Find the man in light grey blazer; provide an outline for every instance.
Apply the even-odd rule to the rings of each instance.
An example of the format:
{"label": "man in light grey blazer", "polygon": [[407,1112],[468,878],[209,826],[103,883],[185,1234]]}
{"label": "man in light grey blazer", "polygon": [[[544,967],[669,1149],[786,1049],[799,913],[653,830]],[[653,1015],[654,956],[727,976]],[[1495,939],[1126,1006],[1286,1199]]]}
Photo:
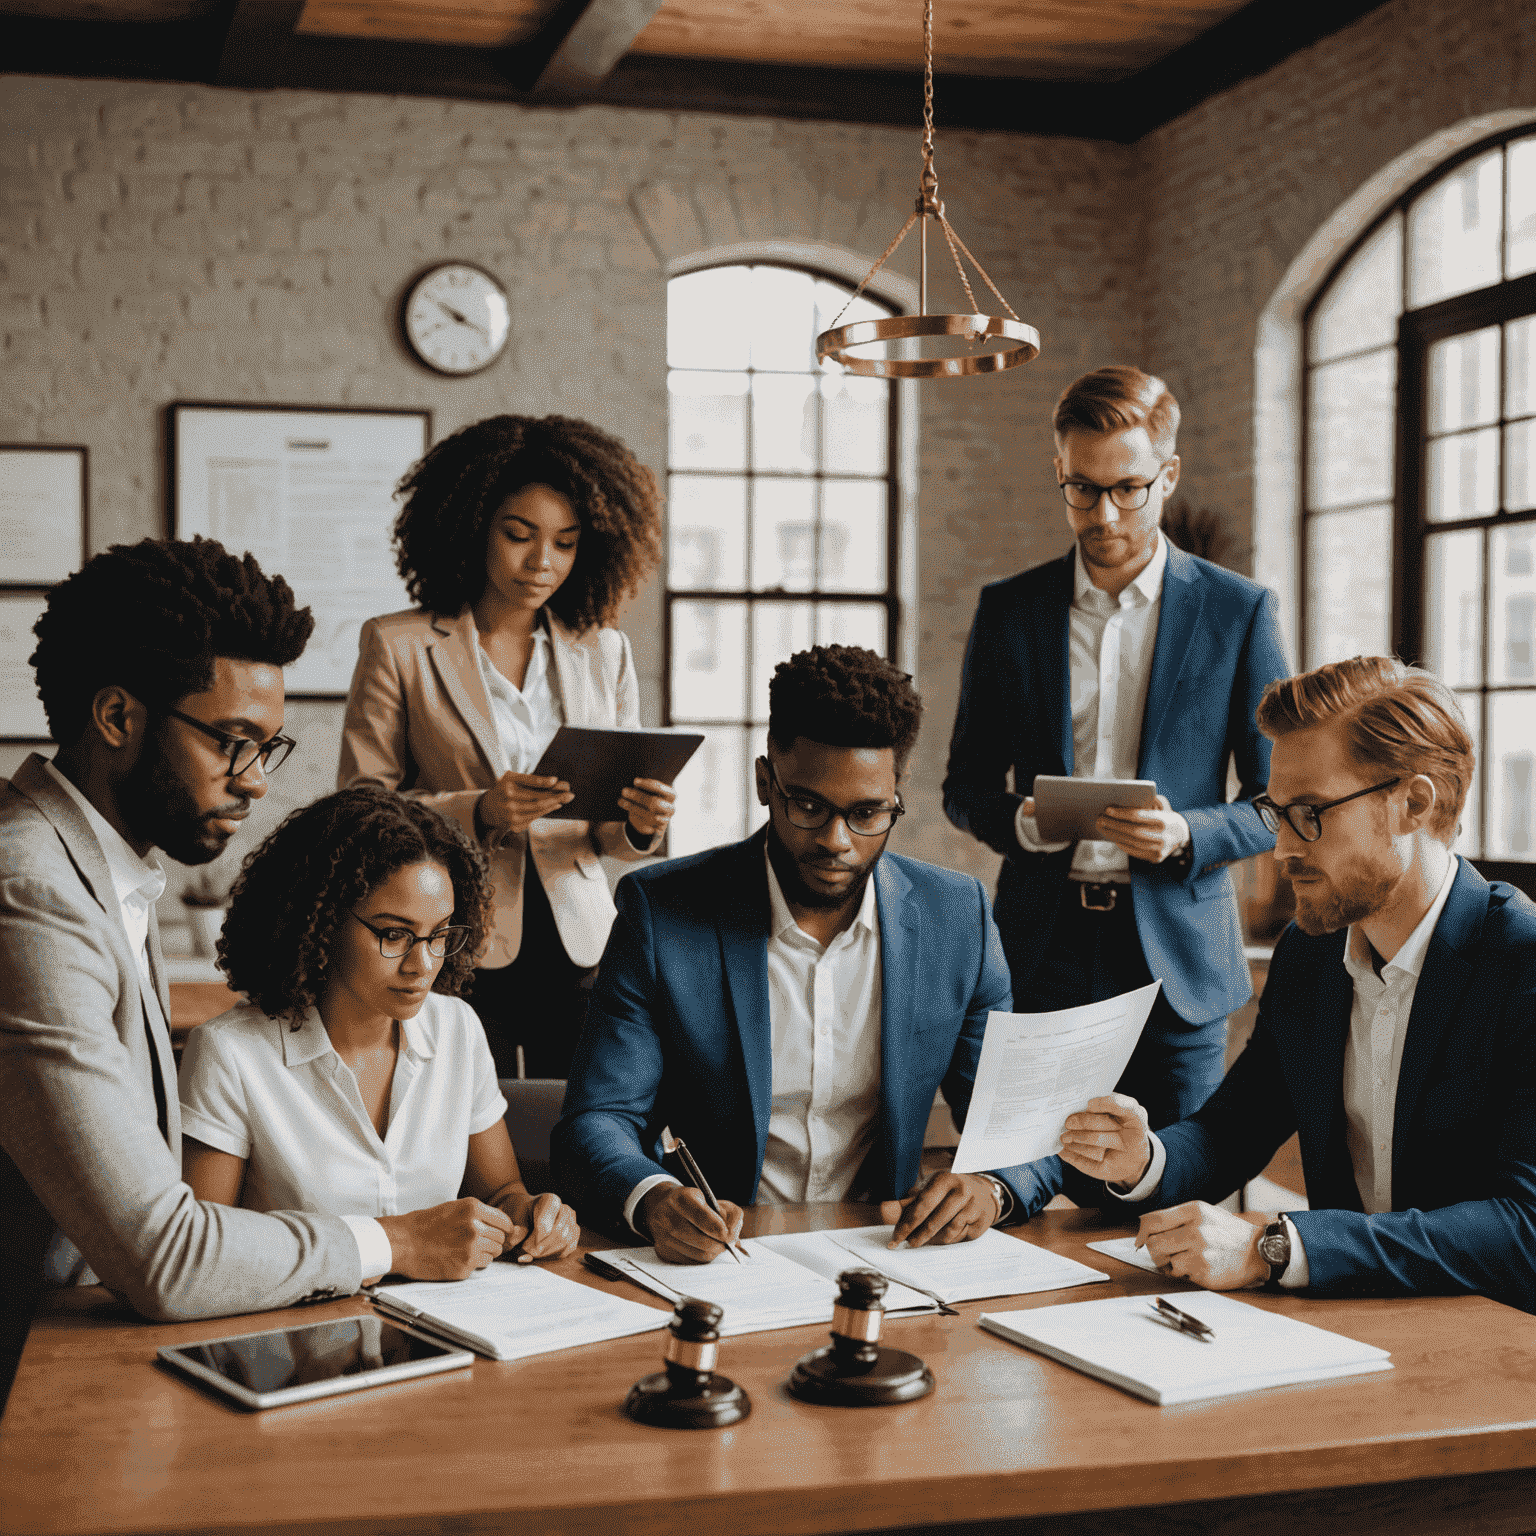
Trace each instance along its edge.
{"label": "man in light grey blazer", "polygon": [[7,1389],[38,1295],[45,1284],[105,1283],[148,1318],[179,1319],[235,1313],[351,1294],[365,1278],[394,1269],[426,1278],[465,1275],[501,1251],[507,1218],[476,1201],[379,1220],[295,1212],[264,1214],[198,1201],[181,1179],[179,1102],[168,1027],[169,999],[153,906],[166,880],[152,848],[194,865],[218,856],[293,743],[283,735],[283,667],[298,658],[314,624],[284,582],[214,542],[144,541],[100,554],[50,594],[32,661],[58,753],[50,763],[34,753],[0,789],[0,1306],[0,1400]]}

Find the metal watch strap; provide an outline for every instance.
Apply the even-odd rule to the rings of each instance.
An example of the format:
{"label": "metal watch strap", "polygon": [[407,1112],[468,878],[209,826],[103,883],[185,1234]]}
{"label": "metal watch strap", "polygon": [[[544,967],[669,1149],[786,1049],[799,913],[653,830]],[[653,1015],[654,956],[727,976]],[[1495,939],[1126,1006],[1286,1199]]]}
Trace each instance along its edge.
{"label": "metal watch strap", "polygon": [[1001,1222],[1008,1212],[1011,1202],[1009,1191],[1002,1181],[987,1172],[976,1175],[987,1182],[992,1189],[998,1203],[998,1214],[993,1224],[994,1226]]}

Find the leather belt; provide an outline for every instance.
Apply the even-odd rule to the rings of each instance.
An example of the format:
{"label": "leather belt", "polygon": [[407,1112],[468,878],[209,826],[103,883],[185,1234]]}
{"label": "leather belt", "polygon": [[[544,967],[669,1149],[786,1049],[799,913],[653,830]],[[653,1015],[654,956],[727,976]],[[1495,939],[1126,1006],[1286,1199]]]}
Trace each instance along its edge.
{"label": "leather belt", "polygon": [[1077,886],[1082,907],[1088,911],[1106,913],[1115,910],[1121,885],[1117,882],[1092,882],[1075,880],[1071,882]]}

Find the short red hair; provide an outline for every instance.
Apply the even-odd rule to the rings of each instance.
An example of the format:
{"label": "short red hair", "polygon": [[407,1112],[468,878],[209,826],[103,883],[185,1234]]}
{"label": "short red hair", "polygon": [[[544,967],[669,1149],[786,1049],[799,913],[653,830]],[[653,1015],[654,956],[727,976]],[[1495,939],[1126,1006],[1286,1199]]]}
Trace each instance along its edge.
{"label": "short red hair", "polygon": [[1271,739],[1338,721],[1343,723],[1351,755],[1360,766],[1408,776],[1424,774],[1436,787],[1436,803],[1428,831],[1449,845],[1453,841],[1476,768],[1475,747],[1453,692],[1432,673],[1391,658],[1358,656],[1269,684],[1255,713],[1259,729]]}
{"label": "short red hair", "polygon": [[1110,365],[1086,374],[1071,384],[1058,400],[1053,416],[1053,430],[1058,443],[1068,432],[1076,430],[1100,435],[1143,426],[1157,452],[1168,458],[1174,452],[1181,408],[1163,380],[1128,365]]}

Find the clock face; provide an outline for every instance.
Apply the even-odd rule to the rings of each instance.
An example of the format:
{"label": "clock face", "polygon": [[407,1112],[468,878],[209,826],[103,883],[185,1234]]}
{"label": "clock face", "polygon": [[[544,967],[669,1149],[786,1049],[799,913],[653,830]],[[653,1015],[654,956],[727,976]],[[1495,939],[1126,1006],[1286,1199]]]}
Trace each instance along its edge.
{"label": "clock face", "polygon": [[507,291],[493,275],[465,263],[446,263],[424,273],[408,292],[403,311],[404,330],[409,344],[425,364],[441,373],[462,376],[480,371],[496,360],[505,348],[509,336],[510,318]]}

